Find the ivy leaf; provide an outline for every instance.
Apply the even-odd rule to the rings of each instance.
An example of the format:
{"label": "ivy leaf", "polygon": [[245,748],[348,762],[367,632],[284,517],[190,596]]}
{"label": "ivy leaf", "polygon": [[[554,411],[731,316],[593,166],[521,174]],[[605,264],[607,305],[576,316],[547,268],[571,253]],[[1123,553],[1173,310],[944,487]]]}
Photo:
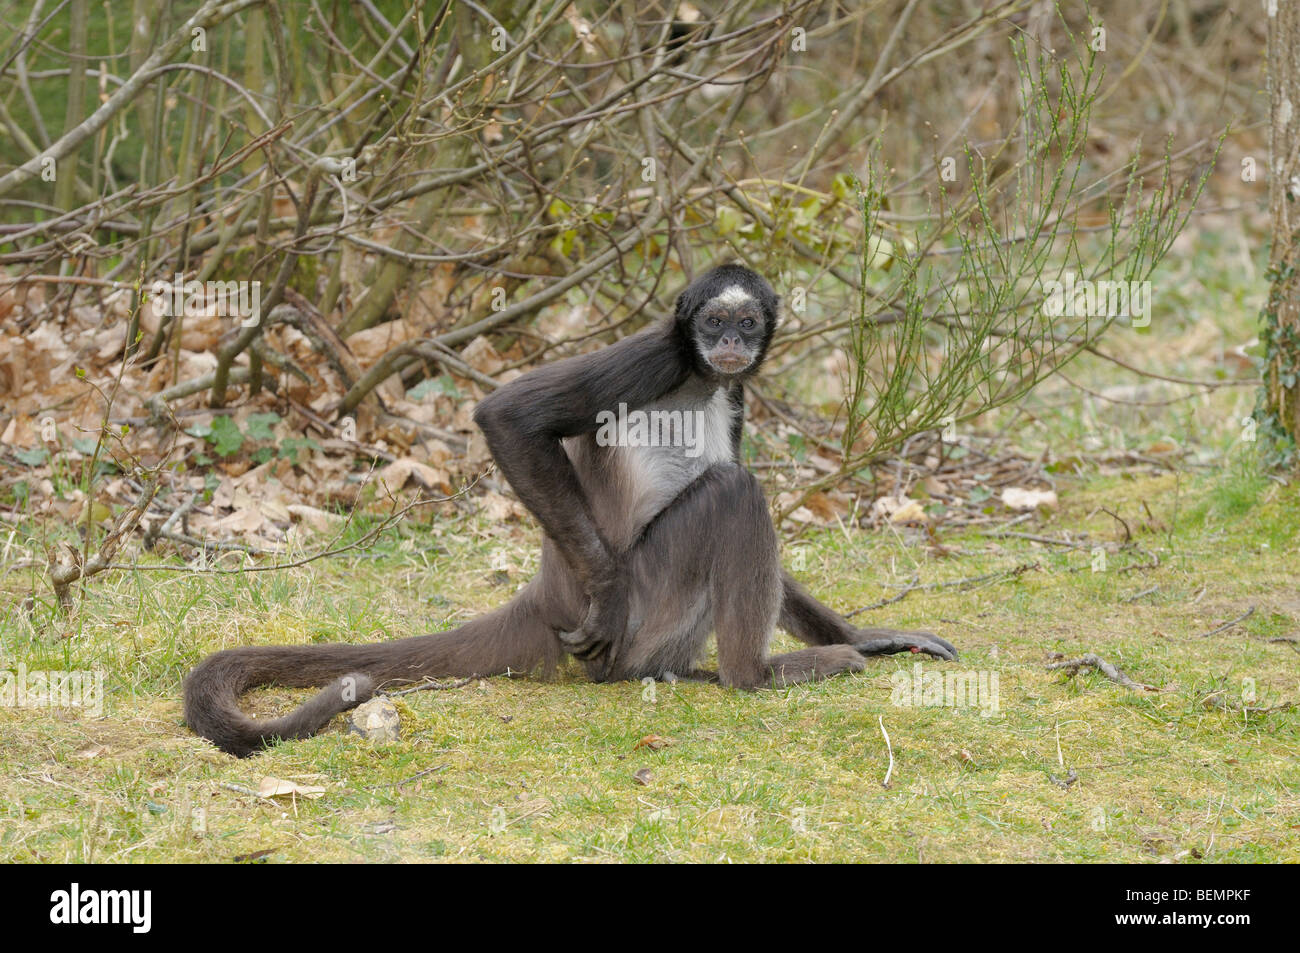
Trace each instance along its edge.
{"label": "ivy leaf", "polygon": [[211,426],[211,434],[209,438],[212,442],[214,451],[221,456],[228,456],[237,452],[243,444],[245,438],[238,426],[230,416],[219,416],[214,419]]}
{"label": "ivy leaf", "polygon": [[271,428],[282,420],[279,414],[273,413],[260,413],[251,415],[247,421],[247,433],[250,438],[256,441],[271,441],[275,439]]}
{"label": "ivy leaf", "polygon": [[301,450],[320,450],[320,445],[310,438],[287,438],[280,444],[280,457],[291,461],[295,465],[299,463],[299,455]]}
{"label": "ivy leaf", "polygon": [[458,400],[463,396],[452,378],[445,374],[435,378],[425,379],[407,391],[407,398],[414,401],[420,401],[430,395],[444,395]]}

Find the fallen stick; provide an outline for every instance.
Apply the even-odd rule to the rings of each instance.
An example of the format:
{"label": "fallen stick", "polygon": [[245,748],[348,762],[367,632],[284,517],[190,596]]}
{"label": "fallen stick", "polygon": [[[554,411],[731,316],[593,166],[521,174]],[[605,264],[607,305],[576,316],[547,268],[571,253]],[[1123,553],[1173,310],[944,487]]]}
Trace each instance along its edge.
{"label": "fallen stick", "polygon": [[1245,613],[1234,619],[1224,623],[1209,631],[1194,637],[1201,638],[1206,638],[1227,630],[1237,625],[1252,616],[1256,610],[1256,607],[1252,605]]}
{"label": "fallen stick", "polygon": [[894,596],[869,605],[858,608],[846,614],[844,618],[850,618],[863,612],[878,609],[899,602],[911,593],[921,587],[917,585],[919,578],[919,574],[915,573],[904,589]]}
{"label": "fallen stick", "polygon": [[1093,653],[1089,653],[1077,659],[1052,662],[1046,667],[1050,670],[1065,670],[1068,677],[1073,677],[1083,668],[1091,668],[1099,672],[1109,679],[1129,689],[1148,692],[1160,691],[1157,687],[1134,681],[1117,668]]}
{"label": "fallen stick", "polygon": [[467,677],[448,683],[441,683],[429,680],[416,686],[396,691],[385,691],[381,693],[388,697],[397,697],[416,692],[427,691],[450,690],[462,688],[476,680],[475,677]]}
{"label": "fallen stick", "polygon": [[1158,592],[1160,587],[1156,585],[1143,590],[1121,600],[1124,603],[1132,603],[1148,595]]}
{"label": "fallen stick", "polygon": [[1028,571],[1039,569],[1039,562],[1021,564],[1011,568],[942,583],[917,584],[918,575],[914,575],[899,594],[891,598],[856,609],[846,614],[844,618],[851,618],[862,612],[873,610],[898,602],[914,591],[932,591],[953,588],[973,587],[980,583],[989,583],[1017,577]]}

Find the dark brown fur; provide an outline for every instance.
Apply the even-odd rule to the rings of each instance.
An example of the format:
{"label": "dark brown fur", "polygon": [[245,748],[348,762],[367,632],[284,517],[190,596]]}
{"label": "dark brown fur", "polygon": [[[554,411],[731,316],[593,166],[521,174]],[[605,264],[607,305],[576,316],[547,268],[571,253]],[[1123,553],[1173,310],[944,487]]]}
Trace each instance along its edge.
{"label": "dark brown fur", "polygon": [[[185,719],[192,729],[232,755],[246,756],[277,740],[309,737],[340,712],[362,703],[384,684],[433,677],[488,676],[553,668],[567,652],[577,655],[594,681],[712,675],[695,670],[711,631],[717,635],[718,682],[741,689],[790,684],[864,668],[865,656],[910,650],[955,659],[954,647],[931,633],[857,628],[815,600],[779,568],[777,539],[757,480],[738,463],[743,380],[760,364],[775,321],[775,298],[759,276],[734,266],[709,273],[682,293],[676,319],[594,353],[547,366],[506,385],[480,404],[476,417],[502,470],[546,531],[539,574],[505,606],[450,631],[379,644],[235,648],[214,654],[198,665],[185,682]],[[707,409],[726,446],[715,443],[699,460],[671,449],[640,454],[596,443],[595,414],[622,401],[634,408],[650,405]],[[722,288],[751,288],[765,321],[750,341],[722,328],[729,356],[750,346],[754,364],[735,376],[715,372],[696,351],[695,320]],[[264,684],[327,687],[295,711],[270,722],[251,720],[237,705],[243,691]],[[778,624],[810,647],[769,658],[769,639]]]}

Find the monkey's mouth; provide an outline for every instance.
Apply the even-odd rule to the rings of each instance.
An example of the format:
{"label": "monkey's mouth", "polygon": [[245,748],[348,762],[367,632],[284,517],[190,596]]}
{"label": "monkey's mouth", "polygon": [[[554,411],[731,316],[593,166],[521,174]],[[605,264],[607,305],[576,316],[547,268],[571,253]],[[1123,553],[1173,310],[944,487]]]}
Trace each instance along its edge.
{"label": "monkey's mouth", "polygon": [[752,362],[750,356],[738,352],[722,351],[713,351],[708,356],[709,363],[718,370],[726,374],[736,374],[746,369]]}

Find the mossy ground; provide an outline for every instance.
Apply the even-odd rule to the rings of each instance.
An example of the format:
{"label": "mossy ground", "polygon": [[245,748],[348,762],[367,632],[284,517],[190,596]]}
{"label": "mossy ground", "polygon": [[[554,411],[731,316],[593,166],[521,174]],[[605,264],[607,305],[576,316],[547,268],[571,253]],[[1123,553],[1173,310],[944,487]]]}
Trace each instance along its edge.
{"label": "mossy ground", "polygon": [[[1061,509],[1015,530],[1080,541],[1077,549],[939,526],[943,557],[924,533],[823,530],[800,541],[800,576],[826,603],[845,612],[892,596],[917,573],[924,584],[952,582],[1035,562],[1039,568],[977,587],[929,589],[857,618],[863,623],[934,629],[963,651],[956,665],[921,661],[922,671],[997,674],[999,708],[894,706],[891,676],[912,674],[916,656],[874,660],[866,672],[807,686],[742,694],[707,685],[592,685],[569,673],[552,682],[500,678],[401,698],[405,737],[382,748],[335,730],[240,762],[216,751],[181,723],[181,678],[206,653],[237,644],[392,639],[447,625],[501,603],[535,568],[536,530],[468,517],[406,523],[368,552],[275,573],[204,577],[156,572],[97,576],[70,624],[55,614],[40,569],[0,564],[0,667],[104,670],[106,695],[102,718],[0,707],[0,861],[228,861],[261,853],[269,861],[431,860],[968,861],[1300,861],[1300,710],[1251,711],[1300,701],[1300,642],[1300,524],[1300,492],[1260,473],[1244,436],[1254,388],[1195,389],[1141,380],[1089,354],[1025,400],[977,423],[983,433],[1007,432],[1027,456],[1080,457],[1081,472],[1056,476]],[[1151,327],[1113,330],[1103,348],[1165,375],[1201,379],[1253,376],[1238,346],[1253,336],[1262,299],[1263,246],[1233,220],[1208,217],[1182,238],[1155,288]],[[1134,692],[1088,671],[1068,680],[1045,666],[1050,653],[1095,653],[1159,692]],[[1175,445],[1180,471],[1110,469],[1088,450],[1154,452]],[[326,788],[322,798],[268,801],[243,793],[268,776]],[[252,694],[245,705],[261,716],[293,706],[303,693],[273,690]],[[59,529],[21,524],[9,538],[30,554]],[[1093,572],[1094,545],[1115,549],[1129,532],[1132,544]],[[889,765],[881,720],[895,757],[889,789],[881,785]],[[1245,622],[1210,636],[1202,635],[1254,608]],[[671,740],[658,751],[636,743],[650,734]],[[34,613],[19,607],[34,592]]]}
{"label": "mossy ground", "polygon": [[[738,693],[703,684],[592,685],[569,673],[554,681],[491,679],[457,690],[403,696],[404,739],[381,748],[336,730],[239,762],[188,733],[181,719],[178,684],[191,665],[209,651],[236,644],[394,638],[501,602],[533,566],[501,575],[485,568],[504,531],[523,554],[533,541],[530,531],[463,526],[435,537],[419,526],[369,558],[254,576],[194,578],[139,573],[96,582],[71,639],[58,639],[60,623],[38,606],[29,623],[16,609],[0,629],[6,655],[33,668],[105,670],[105,708],[100,718],[18,709],[0,709],[0,859],[12,861],[225,861],[264,851],[274,861],[425,860],[805,860],[1300,861],[1300,713],[1227,711],[1204,702],[1215,691],[1230,706],[1260,708],[1300,699],[1297,643],[1268,641],[1300,630],[1296,576],[1300,494],[1266,480],[1101,476],[1062,489],[1064,505],[1037,533],[1089,532],[1092,540],[1115,540],[1123,531],[1098,506],[1133,515],[1148,502],[1156,522],[1132,521],[1135,537],[1161,565],[1122,573],[1148,558],[1120,552],[1095,574],[1086,549],[1052,553],[1029,541],[956,536],[971,554],[938,559],[925,547],[892,534],[818,534],[801,576],[830,604],[846,611],[894,592],[918,568],[927,581],[957,580],[1035,560],[1041,568],[968,591],[923,591],[867,616],[874,623],[934,628],[963,649],[956,666],[922,661],[922,671],[976,671],[999,676],[998,710],[891,705],[891,675],[912,673],[917,657],[878,659],[865,673],[783,690]],[[1160,692],[1134,693],[1094,673],[1068,680],[1044,667],[1049,651],[1073,657],[1091,650]],[[267,775],[326,787],[322,798],[268,801],[222,785],[253,788]],[[251,697],[250,708],[263,714],[292,705],[301,693],[272,690]],[[1199,636],[1253,605],[1256,613],[1232,630]],[[889,789],[881,786],[888,764],[881,718],[895,759]],[[671,740],[665,748],[635,747],[648,734]],[[1073,769],[1078,779],[1066,789],[1053,781]]]}

